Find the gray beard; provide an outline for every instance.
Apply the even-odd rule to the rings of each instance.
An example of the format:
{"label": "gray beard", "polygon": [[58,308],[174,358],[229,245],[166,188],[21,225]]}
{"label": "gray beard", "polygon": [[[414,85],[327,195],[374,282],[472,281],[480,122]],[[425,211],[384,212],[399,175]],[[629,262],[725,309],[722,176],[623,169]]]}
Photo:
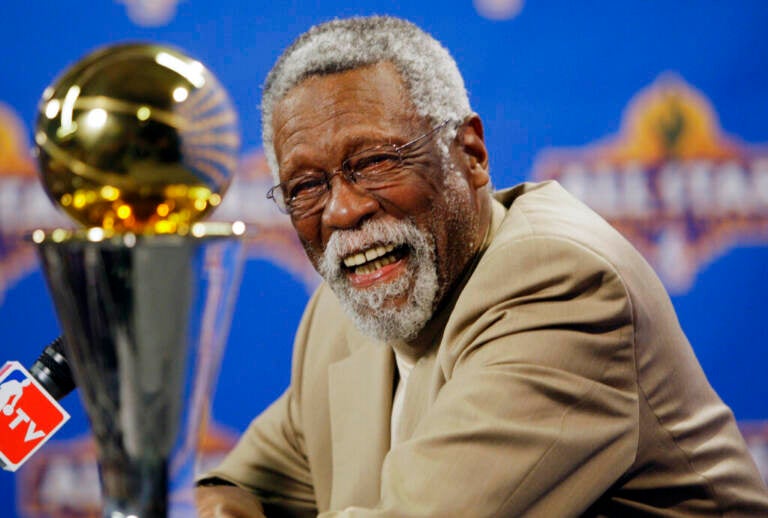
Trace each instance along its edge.
{"label": "gray beard", "polygon": [[[416,337],[433,315],[439,290],[434,241],[431,236],[418,229],[413,223],[403,220],[384,222],[377,220],[368,220],[357,230],[338,230],[332,234],[319,264],[319,271],[339,299],[344,310],[361,332],[378,340],[386,342],[394,340],[410,341]],[[350,285],[342,266],[342,258],[353,252],[368,248],[373,245],[407,245],[410,250],[406,271],[396,280],[364,288],[356,288]],[[386,302],[392,298],[407,295],[406,303],[399,307],[394,307]]]}

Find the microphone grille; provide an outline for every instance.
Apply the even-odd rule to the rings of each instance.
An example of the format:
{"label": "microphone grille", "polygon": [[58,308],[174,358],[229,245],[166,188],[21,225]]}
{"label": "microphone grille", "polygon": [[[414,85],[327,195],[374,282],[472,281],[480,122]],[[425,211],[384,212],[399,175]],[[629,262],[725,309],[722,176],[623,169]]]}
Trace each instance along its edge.
{"label": "microphone grille", "polygon": [[59,400],[74,390],[75,383],[70,366],[64,354],[65,345],[63,336],[60,336],[48,345],[30,368],[30,372],[41,385],[57,400]]}

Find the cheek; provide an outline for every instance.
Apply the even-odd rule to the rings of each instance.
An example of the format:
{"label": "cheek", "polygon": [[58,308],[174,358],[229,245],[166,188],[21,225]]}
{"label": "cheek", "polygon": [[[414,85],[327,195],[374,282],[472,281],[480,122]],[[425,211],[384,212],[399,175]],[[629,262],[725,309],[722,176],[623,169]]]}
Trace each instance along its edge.
{"label": "cheek", "polygon": [[317,257],[321,256],[323,251],[323,246],[320,229],[320,222],[318,217],[311,217],[291,222],[301,243],[310,259],[314,263]]}
{"label": "cheek", "polygon": [[440,171],[434,170],[424,173],[414,173],[406,180],[391,188],[378,190],[376,194],[382,199],[389,213],[398,218],[416,218],[420,215],[433,212],[440,201],[441,187],[437,180]]}
{"label": "cheek", "polygon": [[[453,283],[475,251],[475,210],[471,200],[471,196],[466,190],[466,185],[459,182],[449,180],[440,186],[440,192],[431,201],[428,213],[425,213],[417,224],[424,230],[430,233],[434,237],[438,275],[442,283],[449,285]],[[445,174],[457,174],[449,171]]]}

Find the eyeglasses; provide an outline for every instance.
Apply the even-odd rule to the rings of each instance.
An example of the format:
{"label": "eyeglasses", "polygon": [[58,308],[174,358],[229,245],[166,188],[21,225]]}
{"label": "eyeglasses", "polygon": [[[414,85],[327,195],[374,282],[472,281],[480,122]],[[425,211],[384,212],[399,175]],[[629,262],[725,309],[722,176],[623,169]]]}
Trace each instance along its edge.
{"label": "eyeglasses", "polygon": [[450,123],[451,119],[444,121],[429,131],[401,145],[386,144],[373,147],[354,154],[343,160],[339,168],[329,173],[324,171],[313,171],[300,174],[269,189],[265,197],[274,201],[282,212],[289,214],[294,218],[299,219],[307,217],[321,211],[327,202],[327,196],[331,188],[331,179],[340,173],[348,183],[354,184],[366,192],[374,191],[389,186],[404,172],[403,163],[418,145],[426,142],[443,128]]}

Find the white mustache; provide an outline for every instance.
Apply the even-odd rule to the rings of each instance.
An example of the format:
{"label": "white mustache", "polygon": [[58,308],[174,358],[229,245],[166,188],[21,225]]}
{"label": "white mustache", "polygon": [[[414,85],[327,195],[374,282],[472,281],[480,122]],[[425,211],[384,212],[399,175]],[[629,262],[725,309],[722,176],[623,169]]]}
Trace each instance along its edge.
{"label": "white mustache", "polygon": [[320,266],[321,274],[326,278],[326,273],[334,273],[339,270],[342,259],[354,253],[379,245],[393,245],[398,246],[407,245],[413,242],[413,233],[415,229],[411,223],[398,220],[394,221],[366,220],[359,229],[335,231],[327,243]]}

